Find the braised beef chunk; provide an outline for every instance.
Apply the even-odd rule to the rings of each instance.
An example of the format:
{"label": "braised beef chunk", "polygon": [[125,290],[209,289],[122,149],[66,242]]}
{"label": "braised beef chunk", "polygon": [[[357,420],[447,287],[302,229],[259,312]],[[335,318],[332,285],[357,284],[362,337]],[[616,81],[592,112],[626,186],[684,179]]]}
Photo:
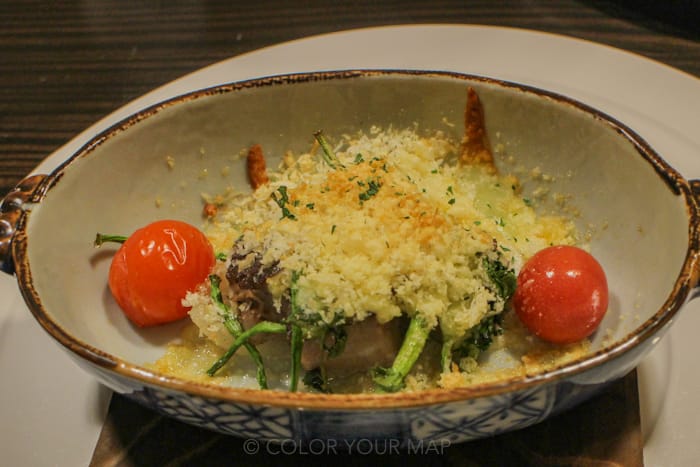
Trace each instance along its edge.
{"label": "braised beef chunk", "polygon": [[[269,265],[262,265],[262,254],[256,251],[244,250],[239,241],[234,246],[234,250],[226,273],[226,277],[234,293],[237,297],[239,318],[244,329],[248,329],[261,321],[267,321],[280,322],[284,316],[276,311],[272,302],[272,297],[266,284],[266,280],[280,271],[278,260]],[[263,334],[252,339],[253,343],[258,343],[265,340],[265,335]]]}
{"label": "braised beef chunk", "polygon": [[[396,319],[384,324],[379,324],[373,316],[360,322],[351,324],[346,326],[347,338],[343,352],[337,356],[325,358],[325,366],[327,371],[338,376],[343,376],[365,371],[376,366],[390,366],[395,358],[402,341],[400,325],[400,320]],[[319,338],[305,341],[302,353],[302,367],[307,371],[311,370],[320,366],[323,360],[323,351]]]}
{"label": "braised beef chunk", "polygon": [[262,306],[253,306],[253,302],[252,300],[239,306],[239,311],[238,318],[242,326],[245,330],[249,329],[263,320],[262,317]]}

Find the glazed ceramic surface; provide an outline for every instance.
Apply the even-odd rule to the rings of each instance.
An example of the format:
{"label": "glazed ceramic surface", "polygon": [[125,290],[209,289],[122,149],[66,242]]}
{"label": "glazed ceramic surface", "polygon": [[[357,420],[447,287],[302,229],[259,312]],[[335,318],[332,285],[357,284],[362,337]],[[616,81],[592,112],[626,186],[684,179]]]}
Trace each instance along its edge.
{"label": "glazed ceramic surface", "polygon": [[[695,284],[697,208],[689,184],[629,130],[601,114],[569,100],[540,91],[482,78],[453,74],[351,71],[278,77],[240,83],[201,91],[152,107],[100,134],[41,183],[22,204],[23,215],[11,245],[21,291],[40,324],[84,366],[110,387],[179,420],[236,435],[270,439],[361,438],[423,439],[461,441],[495,434],[533,424],[592,395],[605,384],[628,373],[663,333]],[[522,177],[526,194],[546,189],[543,211],[555,210],[561,197],[577,208],[579,228],[590,235],[591,250],[607,271],[611,293],[610,310],[593,340],[592,354],[581,361],[533,377],[467,389],[391,395],[333,395],[293,394],[195,384],[147,371],[143,365],[160,357],[167,342],[176,337],[181,323],[142,331],[131,326],[112,299],[105,281],[113,249],[93,250],[94,232],[128,232],[155,219],[176,218],[196,224],[201,221],[201,193],[218,193],[228,186],[247,187],[238,153],[252,144],[260,143],[269,155],[308,149],[315,129],[335,136],[376,125],[441,130],[459,138],[467,86],[474,86],[483,101],[492,143],[499,146],[499,168],[525,175],[534,171],[548,174],[547,182]]]}

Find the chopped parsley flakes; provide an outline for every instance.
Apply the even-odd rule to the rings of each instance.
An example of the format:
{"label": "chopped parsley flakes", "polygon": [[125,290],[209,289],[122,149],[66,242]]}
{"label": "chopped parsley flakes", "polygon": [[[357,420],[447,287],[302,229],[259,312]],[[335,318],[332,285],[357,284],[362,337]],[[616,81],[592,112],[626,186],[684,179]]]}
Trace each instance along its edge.
{"label": "chopped parsley flakes", "polygon": [[368,179],[366,183],[358,181],[358,185],[362,187],[367,187],[367,189],[359,194],[360,203],[367,201],[378,193],[381,184],[378,179]]}
{"label": "chopped parsley flakes", "polygon": [[287,186],[282,185],[277,189],[277,193],[279,193],[279,196],[274,193],[271,194],[272,198],[280,208],[282,211],[282,219],[287,218],[291,220],[297,220],[295,215],[289,211],[288,207],[289,199],[287,190]]}

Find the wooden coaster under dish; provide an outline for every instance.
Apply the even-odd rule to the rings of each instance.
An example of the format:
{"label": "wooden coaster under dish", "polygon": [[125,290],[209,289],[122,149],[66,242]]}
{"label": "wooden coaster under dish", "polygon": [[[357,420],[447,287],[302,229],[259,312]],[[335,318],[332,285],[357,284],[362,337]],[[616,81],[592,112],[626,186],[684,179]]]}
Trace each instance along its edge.
{"label": "wooden coaster under dish", "polygon": [[597,396],[567,412],[525,429],[485,439],[445,447],[438,444],[425,444],[409,452],[396,450],[390,445],[358,447],[353,456],[327,445],[302,449],[291,444],[284,448],[266,449],[262,443],[223,435],[188,425],[160,415],[116,394],[112,398],[106,420],[94,451],[90,466],[193,465],[303,465],[307,466],[324,465],[344,466],[356,465],[358,461],[372,465],[396,466],[429,465],[449,466],[516,465],[562,466],[643,465],[642,451],[643,443],[640,423],[637,376],[635,370]]}

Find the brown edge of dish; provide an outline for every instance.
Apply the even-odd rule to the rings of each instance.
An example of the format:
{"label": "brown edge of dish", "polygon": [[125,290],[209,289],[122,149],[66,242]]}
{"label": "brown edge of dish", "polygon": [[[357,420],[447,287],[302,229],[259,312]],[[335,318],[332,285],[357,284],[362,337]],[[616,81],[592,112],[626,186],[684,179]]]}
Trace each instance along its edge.
{"label": "brown edge of dish", "polygon": [[22,294],[36,320],[53,337],[68,350],[94,365],[141,382],[146,385],[224,401],[303,409],[326,409],[349,410],[409,408],[471,399],[527,389],[536,385],[547,384],[583,373],[603,361],[617,359],[638,346],[666,325],[687,300],[700,279],[699,253],[700,249],[700,181],[688,182],[653,150],[650,145],[632,130],[612,117],[587,105],[561,95],[529,86],[475,75],[440,71],[394,70],[341,70],[337,71],[280,75],[225,84],[188,93],[151,106],[113,125],[99,134],[72,155],[43,180],[34,192],[31,202],[38,203],[59,180],[72,161],[85,156],[111,137],[168,107],[198,98],[259,87],[307,82],[368,77],[410,77],[439,78],[481,82],[518,90],[553,100],[578,109],[607,124],[635,146],[640,155],[648,161],[673,193],[684,197],[689,221],[689,241],[683,266],[666,301],[656,313],[626,337],[586,357],[532,376],[515,377],[499,382],[454,389],[431,389],[422,391],[387,394],[324,394],[224,387],[219,385],[194,382],[166,375],[129,363],[77,340],[52,320],[50,314],[45,310],[33,285],[31,270],[27,255],[28,241],[26,230],[28,215],[21,218],[11,245],[18,283]]}

